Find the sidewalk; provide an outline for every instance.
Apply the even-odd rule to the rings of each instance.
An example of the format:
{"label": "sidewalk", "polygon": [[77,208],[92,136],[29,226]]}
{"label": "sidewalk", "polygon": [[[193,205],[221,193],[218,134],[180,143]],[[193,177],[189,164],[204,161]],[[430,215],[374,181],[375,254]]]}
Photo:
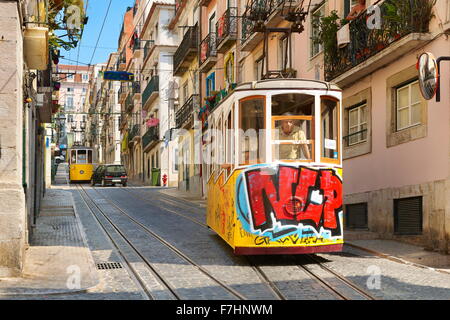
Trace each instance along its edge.
{"label": "sidewalk", "polygon": [[200,197],[196,197],[189,193],[179,190],[178,189],[174,187],[169,187],[171,188],[164,188],[159,191],[160,192],[167,195],[177,198],[181,198],[182,199],[193,203],[202,207],[206,208],[207,204],[207,200]]}
{"label": "sidewalk", "polygon": [[365,252],[406,264],[413,264],[422,267],[437,269],[441,271],[450,273],[450,255],[441,254],[436,252],[426,251],[423,247],[406,243],[399,241],[386,239],[382,239],[378,233],[367,231],[352,231],[346,230],[344,233],[345,244],[349,247],[351,247],[365,251]]}
{"label": "sidewalk", "polygon": [[33,234],[30,245],[25,254],[23,273],[22,278],[0,278],[0,299],[11,298],[15,296],[33,296],[85,292],[99,284],[99,279],[95,265],[89,249],[77,214],[74,208],[74,202],[72,194],[64,189],[64,185],[67,189],[66,169],[67,165],[59,164],[55,184],[52,188],[47,190]]}

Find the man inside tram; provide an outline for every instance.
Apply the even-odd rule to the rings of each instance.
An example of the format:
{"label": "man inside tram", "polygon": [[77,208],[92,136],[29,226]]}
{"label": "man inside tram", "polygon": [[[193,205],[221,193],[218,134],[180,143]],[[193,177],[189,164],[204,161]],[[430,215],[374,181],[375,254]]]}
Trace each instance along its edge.
{"label": "man inside tram", "polygon": [[[295,143],[289,144],[280,144],[279,151],[279,160],[307,160],[311,159],[311,156],[307,141],[308,140],[305,133],[298,125],[299,120],[291,119],[282,119],[278,127],[279,133],[278,140],[286,140],[295,141]],[[283,114],[283,116],[294,116],[294,114],[288,112]]]}

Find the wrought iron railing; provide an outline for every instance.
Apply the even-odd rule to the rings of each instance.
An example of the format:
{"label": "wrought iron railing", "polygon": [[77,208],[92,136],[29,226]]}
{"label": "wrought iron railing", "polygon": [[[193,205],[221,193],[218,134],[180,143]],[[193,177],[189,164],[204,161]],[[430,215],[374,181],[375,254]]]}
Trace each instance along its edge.
{"label": "wrought iron railing", "polygon": [[208,59],[212,57],[216,57],[217,55],[217,36],[215,32],[211,32],[204,38],[200,44],[200,65],[202,64]]}
{"label": "wrought iron railing", "polygon": [[191,96],[177,112],[176,115],[176,127],[180,129],[182,125],[189,120],[189,118],[193,116],[194,110],[198,105],[199,101],[199,95],[195,94]]}
{"label": "wrought iron railing", "polygon": [[136,94],[140,94],[141,91],[140,84],[139,82],[133,82],[132,85],[132,91],[133,95]]}
{"label": "wrought iron railing", "polygon": [[141,125],[137,124],[133,126],[129,133],[128,138],[130,142],[132,140],[136,137],[140,135],[140,126]]}
{"label": "wrought iron railing", "polygon": [[147,85],[146,88],[142,94],[142,103],[143,107],[145,105],[147,101],[154,92],[159,92],[159,76],[153,76]]}
{"label": "wrought iron railing", "polygon": [[238,15],[238,11],[236,7],[229,7],[226,11],[222,17],[221,17],[216,24],[217,43],[218,47],[222,42],[224,40],[229,36],[233,37],[237,37]]}
{"label": "wrought iron railing", "polygon": [[144,47],[144,61],[145,61],[147,57],[155,45],[155,41],[153,40],[147,40]]}
{"label": "wrought iron railing", "polygon": [[177,71],[184,61],[189,52],[196,51],[198,50],[198,27],[189,27],[188,31],[185,34],[181,43],[176,51],[174,55],[174,71]]}
{"label": "wrought iron railing", "polygon": [[125,102],[126,110],[127,112],[131,112],[132,111],[134,106],[133,101],[131,94],[129,94],[126,99]]}
{"label": "wrought iron railing", "polygon": [[368,59],[388,47],[393,43],[407,35],[414,32],[420,33],[429,31],[429,21],[431,18],[421,10],[421,8],[412,7],[409,0],[387,0],[376,3],[381,11],[381,21],[380,25],[369,29],[370,17],[373,13],[369,14],[365,11],[349,23],[350,42],[341,49],[336,45],[326,46],[324,50],[325,64],[325,78],[328,82],[332,80]]}
{"label": "wrought iron railing", "polygon": [[139,38],[135,38],[137,39],[134,39],[133,50],[134,53],[137,50],[141,49],[141,42]]}
{"label": "wrought iron railing", "polygon": [[148,146],[150,143],[154,142],[159,141],[159,125],[152,127],[151,126],[143,136],[142,138],[143,146],[144,148]]}
{"label": "wrought iron railing", "polygon": [[254,32],[254,22],[248,18],[244,16],[242,19],[242,37],[241,42],[244,43],[247,41]]}

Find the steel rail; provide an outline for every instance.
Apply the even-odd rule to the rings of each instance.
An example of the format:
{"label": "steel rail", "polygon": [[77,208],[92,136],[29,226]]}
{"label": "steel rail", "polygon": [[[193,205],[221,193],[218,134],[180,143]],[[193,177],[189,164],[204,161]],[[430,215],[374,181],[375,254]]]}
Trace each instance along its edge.
{"label": "steel rail", "polygon": [[133,250],[153,272],[158,278],[167,288],[176,299],[181,300],[183,299],[177,294],[175,289],[170,284],[155,268],[151,262],[141,254],[137,248],[131,243],[117,226],[104,213],[88,194],[84,188],[80,185],[77,185],[77,188],[80,193],[81,197],[95,218],[101,226],[112,242],[116,248],[121,257],[122,257],[129,267],[136,279],[142,287],[146,294],[154,301],[154,298],[148,290],[135,269],[119,248],[116,242],[108,232],[103,224],[98,217],[91,208],[80,190],[82,190],[85,195],[110,224]]}
{"label": "steel rail", "polygon": [[[287,300],[285,296],[281,292],[275,284],[269,279],[265,273],[260,267],[255,264],[247,257],[249,264],[258,276],[262,282],[264,282],[279,300]],[[166,208],[163,209],[172,213],[190,220],[199,225],[205,228],[209,228],[207,225],[195,219],[176,212]],[[135,193],[126,188],[120,188],[125,190],[134,196],[147,202],[151,202],[149,200],[143,197],[139,196]],[[173,200],[173,202],[176,207],[183,208]],[[168,203],[171,204],[172,200]],[[158,200],[162,200],[160,197]]]}
{"label": "steel rail", "polygon": [[327,271],[335,276],[340,280],[356,291],[361,295],[365,297],[369,300],[378,300],[374,296],[370,294],[346,278],[327,266],[320,262],[316,256],[308,255],[307,254],[307,258],[316,263],[323,269]]}
{"label": "steel rail", "polygon": [[218,279],[213,275],[205,268],[198,264],[177,248],[147,227],[135,219],[127,213],[121,208],[112,201],[104,196],[94,187],[92,188],[114,207],[127,217],[146,232],[151,235],[156,239],[167,247],[175,253],[180,257],[191,264],[208,277],[230,293],[241,300],[247,300],[247,298],[234,289],[229,286]]}

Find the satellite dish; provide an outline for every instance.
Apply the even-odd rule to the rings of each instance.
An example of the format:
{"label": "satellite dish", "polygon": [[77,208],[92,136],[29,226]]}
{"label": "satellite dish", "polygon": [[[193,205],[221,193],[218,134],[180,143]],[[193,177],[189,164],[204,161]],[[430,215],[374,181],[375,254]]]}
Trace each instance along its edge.
{"label": "satellite dish", "polygon": [[426,52],[421,54],[418,60],[417,67],[419,75],[419,84],[422,95],[426,100],[431,100],[435,96],[438,89],[439,77],[438,65],[435,58],[431,53]]}

